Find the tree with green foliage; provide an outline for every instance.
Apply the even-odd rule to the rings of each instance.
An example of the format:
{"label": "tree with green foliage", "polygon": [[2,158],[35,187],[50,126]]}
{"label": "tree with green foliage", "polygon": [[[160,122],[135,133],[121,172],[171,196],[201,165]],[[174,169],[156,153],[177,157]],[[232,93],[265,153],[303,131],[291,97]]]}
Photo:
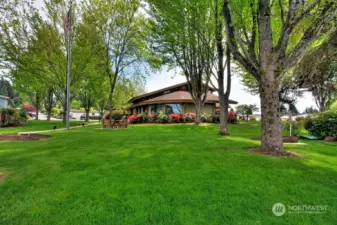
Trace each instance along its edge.
{"label": "tree with green foliage", "polygon": [[249,105],[245,104],[241,104],[243,105],[238,105],[236,108],[236,113],[245,116],[245,117],[247,121],[249,120],[249,116],[254,114],[252,113],[259,110],[259,108],[254,104]]}
{"label": "tree with green foliage", "polygon": [[152,57],[149,53],[146,42],[149,32],[147,21],[144,15],[139,12],[140,4],[140,0],[109,0],[97,1],[89,0],[85,2],[84,12],[85,11],[84,17],[88,22],[93,24],[92,32],[97,32],[100,37],[99,41],[103,43],[104,53],[102,56],[103,60],[101,67],[104,68],[104,74],[108,77],[109,87],[108,91],[109,95],[108,102],[110,114],[110,119],[112,119],[113,101],[113,95],[119,78],[124,77],[139,76],[143,72],[140,68],[148,63],[154,62]]}
{"label": "tree with green foliage", "polygon": [[305,88],[309,91],[311,91],[316,103],[316,104],[320,111],[323,111],[329,108],[332,103],[337,92],[337,29],[331,39],[325,42],[321,45],[313,49],[301,59],[300,63],[296,67],[293,73],[295,78],[296,84],[300,87]]}
{"label": "tree with green foliage", "polygon": [[334,18],[337,12],[337,4],[335,0],[311,0],[307,1],[287,0],[274,1],[268,0],[240,0],[234,1],[224,0],[224,4],[223,11],[229,47],[235,59],[257,80],[261,101],[262,123],[261,121],[262,131],[261,151],[278,151],[283,152],[282,133],[280,114],[280,82],[285,75],[301,58],[313,44],[319,44],[317,41],[321,39],[323,34],[324,38],[330,38],[331,32],[336,28]]}
{"label": "tree with green foliage", "polygon": [[[220,110],[219,114],[220,122],[219,130],[218,134],[226,136],[229,135],[228,126],[228,116],[229,98],[231,90],[231,58],[230,49],[227,47],[225,50],[224,30],[223,32],[224,24],[222,13],[222,1],[214,0],[211,6],[212,12],[214,15],[214,32],[215,36],[214,37],[216,45],[216,56],[214,59],[215,69],[212,70],[213,78],[215,78],[217,82],[217,87],[213,84],[210,78],[210,82],[214,88],[218,91]],[[225,68],[227,73],[225,77]],[[225,56],[226,54],[226,60],[224,63]],[[225,86],[225,78],[226,80],[226,89]]]}
{"label": "tree with green foliage", "polygon": [[150,6],[149,13],[151,17],[151,21],[154,32],[154,38],[155,42],[152,46],[163,55],[163,63],[169,64],[172,67],[179,67],[186,78],[189,91],[191,95],[196,108],[196,116],[195,123],[200,125],[201,119],[201,108],[206,101],[209,82],[212,72],[212,65],[214,60],[215,44],[214,14],[209,11],[210,1],[191,0],[193,1],[183,0],[148,0]]}

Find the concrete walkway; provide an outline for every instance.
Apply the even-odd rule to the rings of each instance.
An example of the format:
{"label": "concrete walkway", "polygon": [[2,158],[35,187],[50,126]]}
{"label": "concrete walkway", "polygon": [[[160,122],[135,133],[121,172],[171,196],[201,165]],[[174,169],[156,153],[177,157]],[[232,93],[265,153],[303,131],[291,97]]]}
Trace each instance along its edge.
{"label": "concrete walkway", "polygon": [[[64,128],[58,128],[60,129],[53,130],[49,130],[35,131],[23,132],[19,132],[18,135],[24,134],[45,133],[59,131],[65,131],[68,129]],[[80,125],[82,126],[74,126],[70,127],[71,131],[72,129],[76,129],[81,128],[94,125],[98,125],[100,123],[89,123],[91,124],[87,124],[84,126]]]}

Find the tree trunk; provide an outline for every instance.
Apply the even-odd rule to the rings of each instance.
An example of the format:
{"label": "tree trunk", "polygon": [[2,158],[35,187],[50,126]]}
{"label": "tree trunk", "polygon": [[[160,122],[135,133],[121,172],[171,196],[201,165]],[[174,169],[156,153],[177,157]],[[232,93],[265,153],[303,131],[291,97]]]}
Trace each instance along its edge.
{"label": "tree trunk", "polygon": [[66,101],[63,105],[63,118],[62,119],[63,123],[66,123],[66,115],[67,111],[66,113],[67,110]]}
{"label": "tree trunk", "polygon": [[196,113],[195,124],[198,125],[201,123],[201,109],[202,105],[201,101],[203,100],[198,100],[200,101],[197,101],[195,105],[196,109]]}
{"label": "tree trunk", "polygon": [[39,92],[36,92],[36,101],[35,99],[36,103],[36,106],[35,104],[36,110],[36,116],[35,120],[38,120],[39,118],[39,111],[40,101],[40,97]]}
{"label": "tree trunk", "polygon": [[85,117],[85,121],[88,122],[89,120],[89,118],[90,108],[86,108],[88,109],[85,109],[85,113],[86,113]]}
{"label": "tree trunk", "polygon": [[46,110],[47,114],[47,121],[50,121],[51,119],[51,111],[50,110]]}
{"label": "tree trunk", "polygon": [[267,79],[270,78],[274,78],[275,76],[274,71],[268,71],[262,78],[260,97],[261,99],[261,111],[262,115],[261,122],[262,129],[261,150],[266,151],[283,151],[282,135],[282,131],[280,113],[280,108],[279,93],[278,88],[274,79]]}
{"label": "tree trunk", "polygon": [[[223,127],[220,126],[220,130],[219,134],[222,135],[228,136],[229,135],[228,126],[228,108],[229,98],[231,90],[231,54],[228,44],[227,47],[226,53],[227,63],[227,74],[226,91],[223,96],[222,98],[220,101],[220,113],[223,107],[224,116],[223,114],[223,118],[224,120],[223,123]],[[222,85],[223,87],[223,78],[221,83]],[[224,105],[221,108],[221,104]],[[223,90],[220,92],[223,93]],[[221,100],[224,102],[221,103],[221,101]]]}
{"label": "tree trunk", "polygon": [[109,119],[111,122],[112,118],[112,100],[113,90],[111,87],[109,95]]}
{"label": "tree trunk", "polygon": [[224,89],[224,61],[224,53],[223,38],[222,31],[223,33],[223,28],[218,11],[218,1],[216,1],[215,8],[215,16],[216,28],[215,32],[216,36],[216,43],[218,59],[217,66],[218,66],[217,71],[218,91],[219,99],[220,111],[219,115],[220,119],[220,125],[218,135],[224,136],[228,136],[229,135],[227,126],[228,124],[228,92],[230,91],[228,88],[228,81],[227,84],[227,89],[225,94]]}
{"label": "tree trunk", "polygon": [[[224,136],[228,136],[229,135],[228,128],[228,104],[226,103],[225,96],[220,96],[220,93],[219,94],[219,98],[220,110],[220,129],[218,135]],[[219,91],[220,92],[220,88],[219,87]]]}

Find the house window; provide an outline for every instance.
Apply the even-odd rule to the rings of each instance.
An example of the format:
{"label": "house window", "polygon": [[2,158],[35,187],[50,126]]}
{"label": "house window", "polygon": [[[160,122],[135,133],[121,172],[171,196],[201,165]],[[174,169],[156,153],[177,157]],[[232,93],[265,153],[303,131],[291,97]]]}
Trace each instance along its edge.
{"label": "house window", "polygon": [[152,105],[151,106],[151,114],[160,113],[158,112],[162,111],[162,104],[154,104]]}
{"label": "house window", "polygon": [[143,110],[143,113],[146,114],[148,113],[148,106],[142,106]]}
{"label": "house window", "polygon": [[173,113],[182,114],[182,108],[181,104],[166,104],[166,114],[171,114]]}

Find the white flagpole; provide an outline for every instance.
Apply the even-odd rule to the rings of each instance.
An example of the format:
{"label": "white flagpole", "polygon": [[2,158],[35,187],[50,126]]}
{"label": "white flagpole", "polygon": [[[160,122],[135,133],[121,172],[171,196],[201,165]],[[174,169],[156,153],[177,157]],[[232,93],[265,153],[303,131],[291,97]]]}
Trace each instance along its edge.
{"label": "white flagpole", "polygon": [[66,116],[66,129],[69,130],[70,128],[70,91],[71,73],[71,43],[72,27],[72,23],[71,25],[72,19],[72,2],[70,3],[69,16],[69,26],[68,37],[68,41],[67,56],[68,54],[67,61],[68,59],[67,66],[67,90],[66,103],[67,107]]}

